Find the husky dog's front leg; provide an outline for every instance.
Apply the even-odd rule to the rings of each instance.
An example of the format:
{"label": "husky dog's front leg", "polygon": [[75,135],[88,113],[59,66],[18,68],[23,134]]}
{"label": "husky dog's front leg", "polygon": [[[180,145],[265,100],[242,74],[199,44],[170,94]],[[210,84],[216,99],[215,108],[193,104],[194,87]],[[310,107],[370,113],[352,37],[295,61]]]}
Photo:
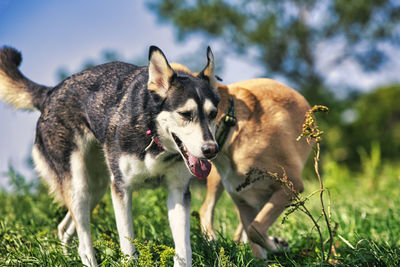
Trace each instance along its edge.
{"label": "husky dog's front leg", "polygon": [[175,252],[174,265],[175,267],[182,266],[191,266],[192,262],[192,252],[190,242],[190,205],[191,197],[190,193],[189,186],[184,187],[176,188],[169,188],[169,193],[167,202],[169,222],[175,245]]}
{"label": "husky dog's front leg", "polygon": [[131,243],[134,238],[132,215],[132,190],[128,189],[122,182],[114,178],[111,185],[111,191],[112,199],[116,221],[120,242],[121,251],[126,255],[130,257],[134,255],[135,251],[135,246]]}

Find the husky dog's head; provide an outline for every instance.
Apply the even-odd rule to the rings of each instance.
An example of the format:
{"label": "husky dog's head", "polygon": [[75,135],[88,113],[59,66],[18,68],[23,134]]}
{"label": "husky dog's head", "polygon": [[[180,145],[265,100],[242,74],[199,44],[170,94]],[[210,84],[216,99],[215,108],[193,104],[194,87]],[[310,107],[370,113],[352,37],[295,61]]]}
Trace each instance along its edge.
{"label": "husky dog's head", "polygon": [[161,99],[162,106],[160,112],[156,118],[157,131],[162,143],[166,150],[179,152],[192,174],[198,177],[207,177],[211,169],[211,165],[208,160],[212,159],[216,156],[219,149],[215,139],[215,133],[217,110],[219,99],[216,88],[217,88],[214,73],[214,58],[211,50],[208,46],[207,53],[207,65],[200,73],[196,75],[183,71],[176,71],[172,69],[161,50],[156,47],[151,46],[149,56],[149,72],[148,89],[157,94]]}

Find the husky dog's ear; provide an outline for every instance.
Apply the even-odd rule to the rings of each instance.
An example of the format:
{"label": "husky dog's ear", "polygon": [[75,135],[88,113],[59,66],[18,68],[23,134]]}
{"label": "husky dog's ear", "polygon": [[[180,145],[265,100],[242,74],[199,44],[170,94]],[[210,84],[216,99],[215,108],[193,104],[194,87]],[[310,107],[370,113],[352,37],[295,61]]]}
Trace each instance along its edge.
{"label": "husky dog's ear", "polygon": [[216,90],[217,87],[214,72],[214,57],[210,47],[208,45],[207,52],[207,64],[205,68],[199,73],[199,77],[208,79],[209,82],[211,87]]}
{"label": "husky dog's ear", "polygon": [[148,85],[148,89],[153,91],[157,93],[162,99],[166,98],[168,91],[170,87],[171,79],[175,74],[174,70],[170,66],[164,54],[159,48],[155,46],[151,46],[149,52],[149,64],[148,68],[149,74]]}

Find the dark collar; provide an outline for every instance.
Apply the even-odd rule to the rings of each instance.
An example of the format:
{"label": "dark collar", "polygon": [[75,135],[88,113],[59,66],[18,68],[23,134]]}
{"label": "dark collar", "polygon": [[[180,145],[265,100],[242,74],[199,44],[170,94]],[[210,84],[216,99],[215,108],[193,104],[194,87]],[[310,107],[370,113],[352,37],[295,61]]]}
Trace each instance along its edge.
{"label": "dark collar", "polygon": [[230,129],[236,125],[237,120],[235,116],[235,110],[234,101],[233,97],[229,97],[229,105],[226,112],[217,124],[216,134],[216,138],[220,151],[226,141],[230,131]]}

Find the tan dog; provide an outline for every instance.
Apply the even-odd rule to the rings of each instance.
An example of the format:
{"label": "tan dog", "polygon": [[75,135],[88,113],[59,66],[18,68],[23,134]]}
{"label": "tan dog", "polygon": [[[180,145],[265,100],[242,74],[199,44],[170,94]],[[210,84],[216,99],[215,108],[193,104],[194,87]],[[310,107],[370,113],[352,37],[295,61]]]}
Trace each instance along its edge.
{"label": "tan dog", "polygon": [[[213,162],[217,168],[213,168],[207,182],[207,196],[200,210],[201,223],[205,232],[211,239],[217,239],[212,225],[214,207],[224,188],[228,191],[238,210],[241,222],[235,235],[235,239],[239,239],[243,228],[247,234],[254,255],[260,258],[266,258],[265,248],[273,252],[290,249],[283,239],[271,237],[266,233],[268,229],[291,202],[291,193],[274,178],[267,173],[277,173],[282,177],[284,171],[297,192],[303,192],[302,171],[311,149],[311,145],[305,140],[296,141],[302,130],[302,125],[305,119],[305,113],[311,108],[304,97],[294,90],[284,85],[269,79],[253,79],[232,84],[226,87],[220,85],[218,89],[221,99],[219,104],[218,121],[222,118],[229,107],[229,99],[233,98],[237,122],[235,126],[231,128],[225,143],[220,149],[219,155]],[[246,184],[246,179],[257,180]]]}

